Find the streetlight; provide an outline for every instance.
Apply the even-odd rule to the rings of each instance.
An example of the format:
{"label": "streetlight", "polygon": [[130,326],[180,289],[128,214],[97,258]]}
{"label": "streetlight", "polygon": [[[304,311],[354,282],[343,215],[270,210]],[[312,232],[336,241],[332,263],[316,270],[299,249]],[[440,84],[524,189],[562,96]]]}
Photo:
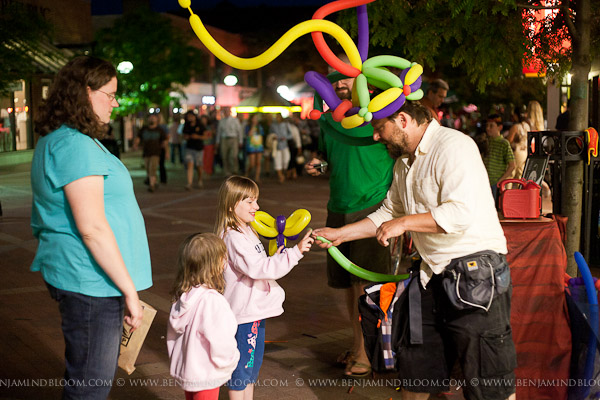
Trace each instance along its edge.
{"label": "streetlight", "polygon": [[287,100],[290,101],[294,98],[294,95],[286,85],[279,85],[276,90],[281,96],[282,97]]}
{"label": "streetlight", "polygon": [[133,65],[131,62],[127,61],[123,61],[118,64],[117,69],[121,74],[126,74],[130,73],[133,69]]}
{"label": "streetlight", "polygon": [[229,74],[231,75],[227,75],[224,79],[224,84],[227,86],[234,86],[238,83],[238,79],[235,75]]}

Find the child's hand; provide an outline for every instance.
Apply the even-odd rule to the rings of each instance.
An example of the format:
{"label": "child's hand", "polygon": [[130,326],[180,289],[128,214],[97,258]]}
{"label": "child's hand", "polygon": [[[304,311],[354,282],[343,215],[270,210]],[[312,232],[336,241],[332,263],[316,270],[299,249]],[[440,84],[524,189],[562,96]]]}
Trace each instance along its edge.
{"label": "child's hand", "polygon": [[307,233],[305,235],[297,245],[301,253],[303,253],[309,251],[314,240],[311,236],[312,229],[309,229]]}

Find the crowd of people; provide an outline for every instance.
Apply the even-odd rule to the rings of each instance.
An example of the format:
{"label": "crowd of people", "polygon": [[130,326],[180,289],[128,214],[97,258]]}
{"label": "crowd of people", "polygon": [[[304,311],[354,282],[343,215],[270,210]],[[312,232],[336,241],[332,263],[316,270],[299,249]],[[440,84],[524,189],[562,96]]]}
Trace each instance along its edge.
{"label": "crowd of people", "polygon": [[160,183],[167,183],[165,161],[170,159],[172,164],[180,163],[185,167],[187,180],[186,190],[203,187],[203,175],[212,173],[216,170],[227,176],[241,174],[252,177],[259,185],[263,177],[276,176],[279,183],[296,179],[301,176],[306,159],[314,153],[318,141],[319,129],[317,122],[300,118],[296,113],[285,119],[281,114],[252,114],[232,116],[230,107],[222,107],[220,111],[220,118],[216,118],[216,111],[210,114],[198,114],[197,110],[191,110],[185,113],[181,119],[175,117],[170,125],[159,124],[161,117],[157,114],[149,114],[144,125],[139,129],[134,141],[134,150],[141,145],[147,173],[147,183],[152,193],[157,187],[156,172],[160,170]]}
{"label": "crowd of people", "polygon": [[[157,190],[156,171],[168,160],[182,163],[186,171],[186,190],[203,186],[203,177],[216,154],[226,177],[219,190],[214,233],[191,234],[180,246],[167,337],[170,371],[183,388],[187,399],[217,399],[221,385],[228,386],[230,399],[251,399],[264,354],[265,320],[283,314],[284,291],[275,281],[291,271],[314,243],[324,248],[336,245],[348,257],[370,271],[390,273],[389,241],[410,231],[422,261],[412,267],[406,295],[398,305],[402,311],[400,324],[410,324],[410,334],[398,337],[395,357],[404,399],[426,399],[430,394],[448,390],[449,377],[456,363],[469,384],[462,389],[468,399],[514,399],[516,355],[510,328],[511,287],[506,242],[495,207],[494,188],[498,181],[521,174],[526,131],[545,128],[540,103],[530,102],[526,117],[516,116],[511,126],[505,126],[501,115],[491,114],[486,117],[486,139],[479,141],[440,123],[439,107],[449,88],[445,82],[439,81],[428,90],[425,104],[407,102],[392,115],[350,132],[373,140],[360,146],[334,139],[331,133],[342,128],[339,123],[322,118],[316,126],[295,116],[285,119],[280,115],[237,119],[225,107],[218,121],[191,111],[167,128],[160,126],[158,115],[151,115],[136,136],[135,144],[142,146],[150,191]],[[39,245],[31,270],[41,272],[52,298],[58,302],[66,348],[66,381],[96,380],[111,381],[115,374],[123,320],[134,330],[141,324],[142,309],[137,292],[152,286],[150,258],[143,217],[136,200],[130,175],[122,163],[100,142],[114,108],[118,106],[116,69],[108,62],[84,55],[76,58],[60,70],[35,123],[40,137],[33,160],[31,176],[33,192],[32,228]],[[259,185],[262,175],[273,173],[280,184],[305,172],[314,176],[324,174],[328,165],[330,189],[326,227],[307,232],[292,249],[282,246],[270,257],[251,224],[259,208]],[[358,321],[357,299],[366,283],[328,259],[327,268],[328,285],[344,290],[354,335],[352,347],[337,360],[345,366],[344,376],[355,378],[371,377],[372,369]],[[480,268],[491,270],[476,277],[483,283],[494,280],[494,290],[468,302],[458,296],[456,274],[467,274]],[[65,386],[64,398],[106,398],[111,387]],[[341,79],[332,85],[340,99],[350,97],[353,79]],[[418,323],[407,316],[417,309]]]}

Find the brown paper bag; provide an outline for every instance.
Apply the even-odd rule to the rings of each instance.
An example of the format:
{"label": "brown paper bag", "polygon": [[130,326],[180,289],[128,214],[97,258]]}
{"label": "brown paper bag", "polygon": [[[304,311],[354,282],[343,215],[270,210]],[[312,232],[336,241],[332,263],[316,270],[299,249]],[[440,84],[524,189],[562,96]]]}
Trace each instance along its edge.
{"label": "brown paper bag", "polygon": [[154,318],[157,312],[154,308],[145,302],[141,301],[143,309],[143,317],[142,322],[139,328],[133,332],[130,332],[130,326],[124,322],[121,344],[120,347],[120,354],[118,360],[118,366],[125,370],[130,375],[135,369],[134,365],[136,361],[144,341]]}

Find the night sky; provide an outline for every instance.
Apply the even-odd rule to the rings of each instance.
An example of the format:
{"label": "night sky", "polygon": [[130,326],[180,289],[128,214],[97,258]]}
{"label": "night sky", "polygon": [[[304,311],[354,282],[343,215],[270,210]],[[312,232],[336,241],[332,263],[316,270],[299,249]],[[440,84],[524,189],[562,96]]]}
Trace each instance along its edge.
{"label": "night sky", "polygon": [[[218,27],[234,33],[250,33],[267,29],[278,35],[283,33],[293,26],[300,22],[310,19],[317,9],[334,0],[192,0],[191,9],[201,17],[202,21],[208,25]],[[123,0],[91,0],[92,15],[123,14]],[[154,12],[163,12],[188,17],[190,12],[180,7],[177,0],[147,0]],[[143,4],[145,0],[129,0],[134,4]]]}
{"label": "night sky", "polygon": [[[236,7],[244,8],[265,6],[270,7],[314,7],[315,10],[331,1],[325,0],[192,0],[192,9],[196,10],[207,9],[212,9],[218,6],[232,5]],[[92,15],[121,14],[123,9],[122,4],[123,0],[92,0]],[[149,0],[153,10],[157,12],[176,12],[181,9],[177,0]]]}

